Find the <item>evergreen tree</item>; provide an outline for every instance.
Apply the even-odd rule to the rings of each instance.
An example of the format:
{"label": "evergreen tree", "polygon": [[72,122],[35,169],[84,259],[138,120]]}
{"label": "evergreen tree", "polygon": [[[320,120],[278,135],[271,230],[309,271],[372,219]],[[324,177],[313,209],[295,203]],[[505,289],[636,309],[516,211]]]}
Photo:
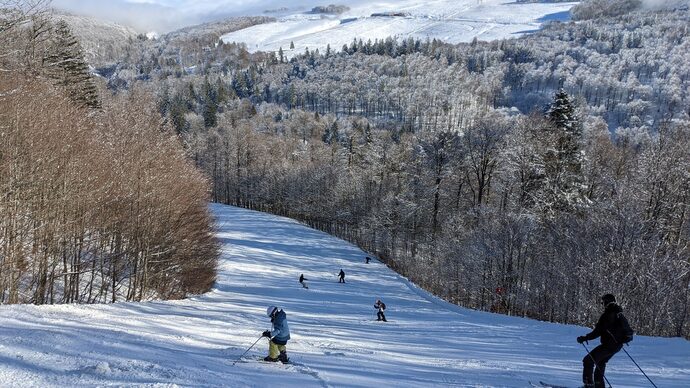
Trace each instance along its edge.
{"label": "evergreen tree", "polygon": [[581,130],[580,129],[578,120],[576,116],[574,107],[567,93],[562,88],[555,93],[554,100],[547,111],[547,115],[559,131],[563,131],[567,134],[571,134],[579,138]]}
{"label": "evergreen tree", "polygon": [[182,95],[176,94],[170,105],[170,120],[177,134],[182,133],[187,131],[189,127],[189,124],[185,116],[188,111],[187,107],[187,103]]}
{"label": "evergreen tree", "polygon": [[226,85],[219,76],[216,81],[216,99],[217,105],[221,105],[226,102],[228,101],[229,97],[228,89],[227,89]]}
{"label": "evergreen tree", "polygon": [[324,134],[322,138],[323,142],[327,144],[333,144],[333,143],[338,141],[339,135],[339,130],[338,126],[337,121],[333,121],[332,125],[330,127],[326,127]]}
{"label": "evergreen tree", "polygon": [[167,83],[164,83],[159,94],[158,104],[158,109],[161,115],[162,116],[166,116],[170,109],[171,102],[170,97],[169,88]]}
{"label": "evergreen tree", "polygon": [[371,126],[369,122],[367,122],[365,127],[364,130],[364,134],[365,140],[367,144],[371,144],[373,140],[372,135]]}
{"label": "evergreen tree", "polygon": [[278,56],[279,61],[280,63],[284,63],[285,61],[284,53],[282,47],[283,46],[279,47]]}
{"label": "evergreen tree", "polygon": [[55,27],[50,45],[46,56],[43,61],[48,76],[56,81],[59,86],[64,87],[69,97],[79,105],[99,110],[101,106],[96,86],[92,78],[81,47],[65,21],[59,21]]}
{"label": "evergreen tree", "polygon": [[187,106],[189,110],[194,110],[195,108],[195,103],[200,102],[199,100],[199,96],[198,96],[193,83],[192,81],[188,82],[188,86],[186,98],[187,102]]}
{"label": "evergreen tree", "polygon": [[551,124],[552,138],[553,143],[546,149],[545,161],[547,184],[553,200],[548,202],[558,210],[570,211],[581,201],[582,175],[582,154],[581,149],[582,127],[576,115],[574,106],[566,92],[561,89],[555,94],[554,99],[547,112],[547,117]]}
{"label": "evergreen tree", "polygon": [[240,98],[244,98],[249,97],[252,89],[252,85],[251,80],[247,72],[240,72],[235,75],[232,85],[236,95]]}
{"label": "evergreen tree", "polygon": [[218,109],[217,94],[216,92],[210,83],[207,76],[202,87],[203,99],[203,112],[204,126],[207,128],[214,127],[217,123],[217,113]]}

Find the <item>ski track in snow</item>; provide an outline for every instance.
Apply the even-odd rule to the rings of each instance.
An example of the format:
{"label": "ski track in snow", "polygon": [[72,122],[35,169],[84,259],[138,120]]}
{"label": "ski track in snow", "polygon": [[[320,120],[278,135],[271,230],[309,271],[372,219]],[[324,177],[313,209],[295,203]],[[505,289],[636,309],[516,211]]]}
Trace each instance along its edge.
{"label": "ski track in snow", "polygon": [[[587,328],[549,323],[463,309],[426,293],[376,260],[364,264],[365,253],[348,243],[306,227],[293,220],[227,206],[210,205],[217,218],[222,254],[217,283],[212,292],[180,301],[112,304],[108,305],[0,306],[0,387],[82,387],[107,386],[186,387],[260,387],[273,385],[301,387],[527,387],[530,381],[546,381],[569,386],[579,386],[583,350],[574,338],[588,332]],[[684,340],[637,336],[628,350],[659,387],[687,387],[690,380],[690,343]],[[264,311],[269,304],[277,304],[287,311],[292,337],[287,350],[293,364],[279,365],[257,361],[267,353],[267,342],[262,339],[234,367],[232,363],[271,325]],[[610,361],[606,374],[615,387],[646,387],[650,385],[622,351]],[[379,297],[386,303],[388,323],[376,322],[373,302]],[[297,280],[302,272],[309,280],[309,290],[303,289]],[[341,267],[345,270],[347,284],[339,284],[336,276]]]}
{"label": "ski track in snow", "polygon": [[[344,44],[350,45],[354,37],[364,42],[384,39],[390,36],[396,36],[400,38],[437,39],[450,43],[470,42],[475,38],[482,40],[491,40],[514,37],[538,30],[546,20],[568,20],[568,10],[578,3],[519,3],[502,0],[440,0],[434,1],[403,0],[394,2],[382,2],[354,3],[351,10],[339,15],[316,15],[304,12],[292,11],[280,16],[276,22],[257,25],[221,36],[225,42],[241,42],[246,44],[249,51],[278,51],[281,47],[287,57],[303,53],[307,48],[312,51],[318,49],[323,53],[329,43],[334,50],[340,50]],[[372,13],[405,12],[408,16],[394,17],[372,17]],[[295,49],[289,49],[291,42],[295,45]]]}

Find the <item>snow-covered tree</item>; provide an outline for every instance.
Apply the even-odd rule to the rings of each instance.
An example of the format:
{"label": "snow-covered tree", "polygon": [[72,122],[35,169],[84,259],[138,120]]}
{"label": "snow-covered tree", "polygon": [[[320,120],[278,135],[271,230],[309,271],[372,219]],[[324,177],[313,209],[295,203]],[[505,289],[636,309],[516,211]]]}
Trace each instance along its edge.
{"label": "snow-covered tree", "polygon": [[65,21],[57,21],[47,53],[44,59],[44,65],[49,76],[56,80],[57,84],[64,88],[72,99],[80,105],[95,109],[99,109],[101,105],[97,89],[84,57],[81,47],[75,36],[71,32],[69,27]]}

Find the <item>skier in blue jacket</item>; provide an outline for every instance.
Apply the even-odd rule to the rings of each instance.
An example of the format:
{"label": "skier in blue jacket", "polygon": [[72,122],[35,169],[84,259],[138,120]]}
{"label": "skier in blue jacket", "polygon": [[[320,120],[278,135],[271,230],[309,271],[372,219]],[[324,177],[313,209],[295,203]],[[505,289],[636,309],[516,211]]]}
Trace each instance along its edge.
{"label": "skier in blue jacket", "polygon": [[273,362],[280,361],[286,364],[289,360],[286,351],[286,344],[290,338],[290,334],[286,314],[283,310],[275,306],[269,306],[267,310],[267,315],[271,318],[272,326],[272,330],[265,330],[262,335],[269,338],[269,355],[263,360]]}

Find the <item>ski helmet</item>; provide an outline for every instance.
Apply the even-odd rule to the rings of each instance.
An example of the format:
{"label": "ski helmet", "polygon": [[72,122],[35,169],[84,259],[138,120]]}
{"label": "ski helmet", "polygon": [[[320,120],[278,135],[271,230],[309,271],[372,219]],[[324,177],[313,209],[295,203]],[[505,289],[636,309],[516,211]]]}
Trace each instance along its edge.
{"label": "ski helmet", "polygon": [[602,296],[601,299],[605,305],[616,301],[616,300],[614,295],[609,293]]}
{"label": "ski helmet", "polygon": [[267,309],[267,316],[271,317],[270,316],[274,313],[274,311],[278,309],[276,306],[269,306]]}

